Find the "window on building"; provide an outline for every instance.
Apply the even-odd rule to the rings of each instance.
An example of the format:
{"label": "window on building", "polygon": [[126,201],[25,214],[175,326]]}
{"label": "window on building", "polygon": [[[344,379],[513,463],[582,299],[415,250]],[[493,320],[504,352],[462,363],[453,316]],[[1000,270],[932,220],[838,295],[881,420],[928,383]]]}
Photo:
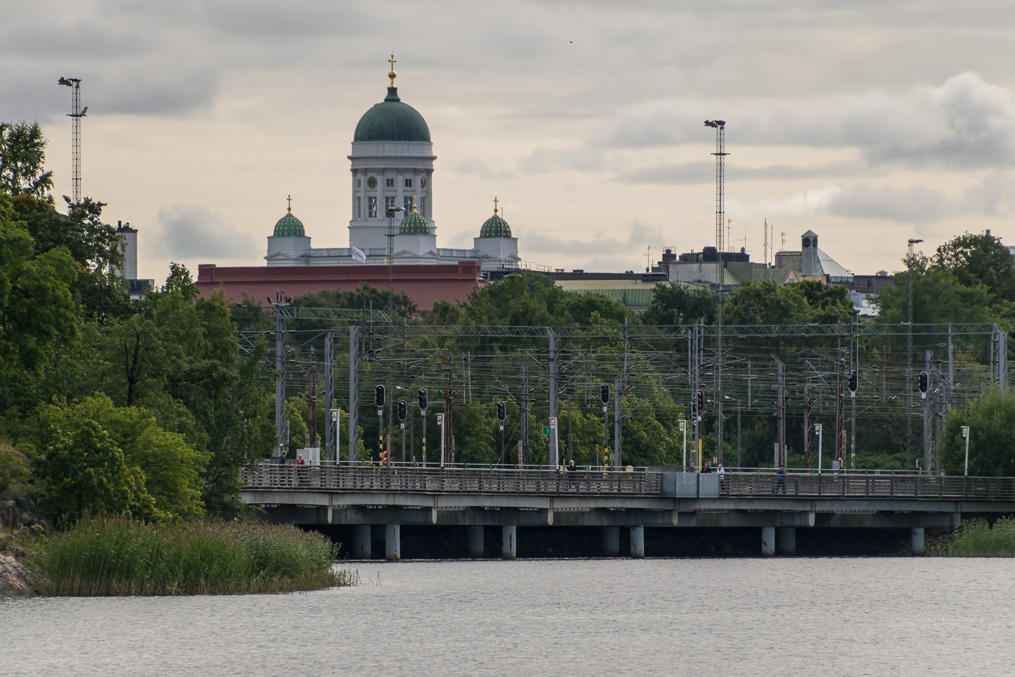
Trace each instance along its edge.
{"label": "window on building", "polygon": [[355,205],[354,218],[358,219],[362,218],[362,210],[361,197],[357,196],[355,199]]}
{"label": "window on building", "polygon": [[413,186],[413,179],[411,178],[406,178],[404,181],[404,187],[407,188],[412,188]]}
{"label": "window on building", "polygon": [[403,208],[405,211],[405,213],[411,213],[412,207],[412,198],[407,196],[403,198]]}
{"label": "window on building", "polygon": [[385,178],[386,186],[386,187],[393,188],[395,187],[395,182],[394,178],[387,178],[386,180]]}
{"label": "window on building", "polygon": [[395,206],[395,196],[385,196],[385,204],[386,214],[392,210]]}
{"label": "window on building", "polygon": [[368,196],[368,216],[371,218],[376,218],[377,214],[378,204],[376,196]]}

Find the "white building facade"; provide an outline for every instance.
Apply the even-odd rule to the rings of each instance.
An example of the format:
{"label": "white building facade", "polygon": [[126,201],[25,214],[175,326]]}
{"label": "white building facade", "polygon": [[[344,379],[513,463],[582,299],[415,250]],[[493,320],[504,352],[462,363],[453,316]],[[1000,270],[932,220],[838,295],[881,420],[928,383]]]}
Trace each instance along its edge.
{"label": "white building facade", "polygon": [[401,101],[394,83],[396,75],[393,69],[388,73],[390,81],[385,99],[368,110],[357,123],[349,157],[351,173],[351,214],[349,224],[349,246],[344,248],[313,248],[302,223],[292,214],[291,205],[268,238],[266,261],[268,266],[283,266],[388,264],[389,258],[393,264],[444,264],[467,260],[479,261],[483,272],[518,268],[518,243],[495,205],[494,213],[482,226],[472,249],[450,249],[437,247],[437,227],[434,218],[434,153],[428,125],[418,111]]}

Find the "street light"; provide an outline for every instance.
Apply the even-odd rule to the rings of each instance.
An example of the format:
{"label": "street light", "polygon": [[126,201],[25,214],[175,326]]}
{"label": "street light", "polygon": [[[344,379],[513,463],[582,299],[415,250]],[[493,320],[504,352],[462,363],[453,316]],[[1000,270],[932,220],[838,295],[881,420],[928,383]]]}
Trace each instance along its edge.
{"label": "street light", "polygon": [[814,429],[815,433],[818,437],[818,473],[820,476],[822,469],[822,423],[814,423]]}
{"label": "street light", "polygon": [[961,426],[961,433],[964,440],[965,453],[964,456],[964,476],[968,476],[968,466],[969,444],[969,437],[970,429],[968,425]]}
{"label": "street light", "polygon": [[687,420],[682,419],[678,420],[680,433],[682,432],[683,441],[682,448],[682,467],[685,473],[686,472],[687,462]]}
{"label": "street light", "polygon": [[388,267],[388,299],[387,310],[390,317],[393,307],[393,277],[392,279],[393,267],[394,239],[393,221],[396,213],[404,211],[403,207],[390,206],[386,210],[388,221],[388,253],[387,257]]}
{"label": "street light", "polygon": [[910,452],[912,440],[912,423],[908,410],[912,405],[912,382],[911,378],[912,372],[912,321],[913,289],[912,274],[914,251],[914,245],[923,242],[923,239],[911,238],[907,240],[908,252],[906,261],[908,273],[907,278],[907,337],[906,370],[907,411],[906,422],[906,452]]}
{"label": "street light", "polygon": [[735,401],[737,404],[737,468],[742,468],[741,455],[741,415],[742,409],[741,400],[724,394],[723,399]]}
{"label": "street light", "polygon": [[335,424],[335,431],[336,435],[335,440],[335,460],[336,464],[340,464],[340,409],[331,409],[330,412],[331,419]]}

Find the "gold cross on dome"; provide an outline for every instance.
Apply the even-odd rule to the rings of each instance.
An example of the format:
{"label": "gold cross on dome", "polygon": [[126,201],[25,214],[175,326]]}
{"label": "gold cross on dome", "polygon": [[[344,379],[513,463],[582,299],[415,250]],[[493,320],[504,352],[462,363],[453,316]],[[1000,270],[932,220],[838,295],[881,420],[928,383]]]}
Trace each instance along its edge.
{"label": "gold cross on dome", "polygon": [[290,195],[287,196],[287,201],[288,205],[287,210],[288,213],[291,213],[291,200],[292,202],[291,195]]}
{"label": "gold cross on dome", "polygon": [[497,197],[495,195],[494,200],[495,207],[494,211],[494,215],[496,215],[498,211],[498,205],[499,201]]}
{"label": "gold cross on dome", "polygon": [[398,62],[397,61],[392,53],[389,58],[390,70],[388,76],[390,80],[390,85],[388,86],[395,87],[394,83],[396,75],[394,68],[394,64]]}

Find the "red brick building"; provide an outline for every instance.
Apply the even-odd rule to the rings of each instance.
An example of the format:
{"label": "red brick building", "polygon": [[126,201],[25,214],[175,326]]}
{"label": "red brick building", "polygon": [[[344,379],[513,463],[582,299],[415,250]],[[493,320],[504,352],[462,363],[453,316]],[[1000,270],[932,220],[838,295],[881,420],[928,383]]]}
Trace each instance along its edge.
{"label": "red brick building", "polygon": [[[219,267],[214,264],[199,264],[197,286],[203,295],[208,296],[221,289],[229,301],[239,303],[245,294],[263,305],[269,297],[274,298],[276,290],[281,290],[289,297],[296,297],[304,294],[332,290],[354,291],[365,284],[380,290],[388,289],[389,266],[383,265],[370,265],[255,267]],[[431,308],[437,299],[452,302],[465,301],[471,290],[484,284],[479,261],[461,261],[456,264],[429,264],[411,265],[403,264],[391,266],[391,288],[396,293],[405,292],[421,311]]]}

